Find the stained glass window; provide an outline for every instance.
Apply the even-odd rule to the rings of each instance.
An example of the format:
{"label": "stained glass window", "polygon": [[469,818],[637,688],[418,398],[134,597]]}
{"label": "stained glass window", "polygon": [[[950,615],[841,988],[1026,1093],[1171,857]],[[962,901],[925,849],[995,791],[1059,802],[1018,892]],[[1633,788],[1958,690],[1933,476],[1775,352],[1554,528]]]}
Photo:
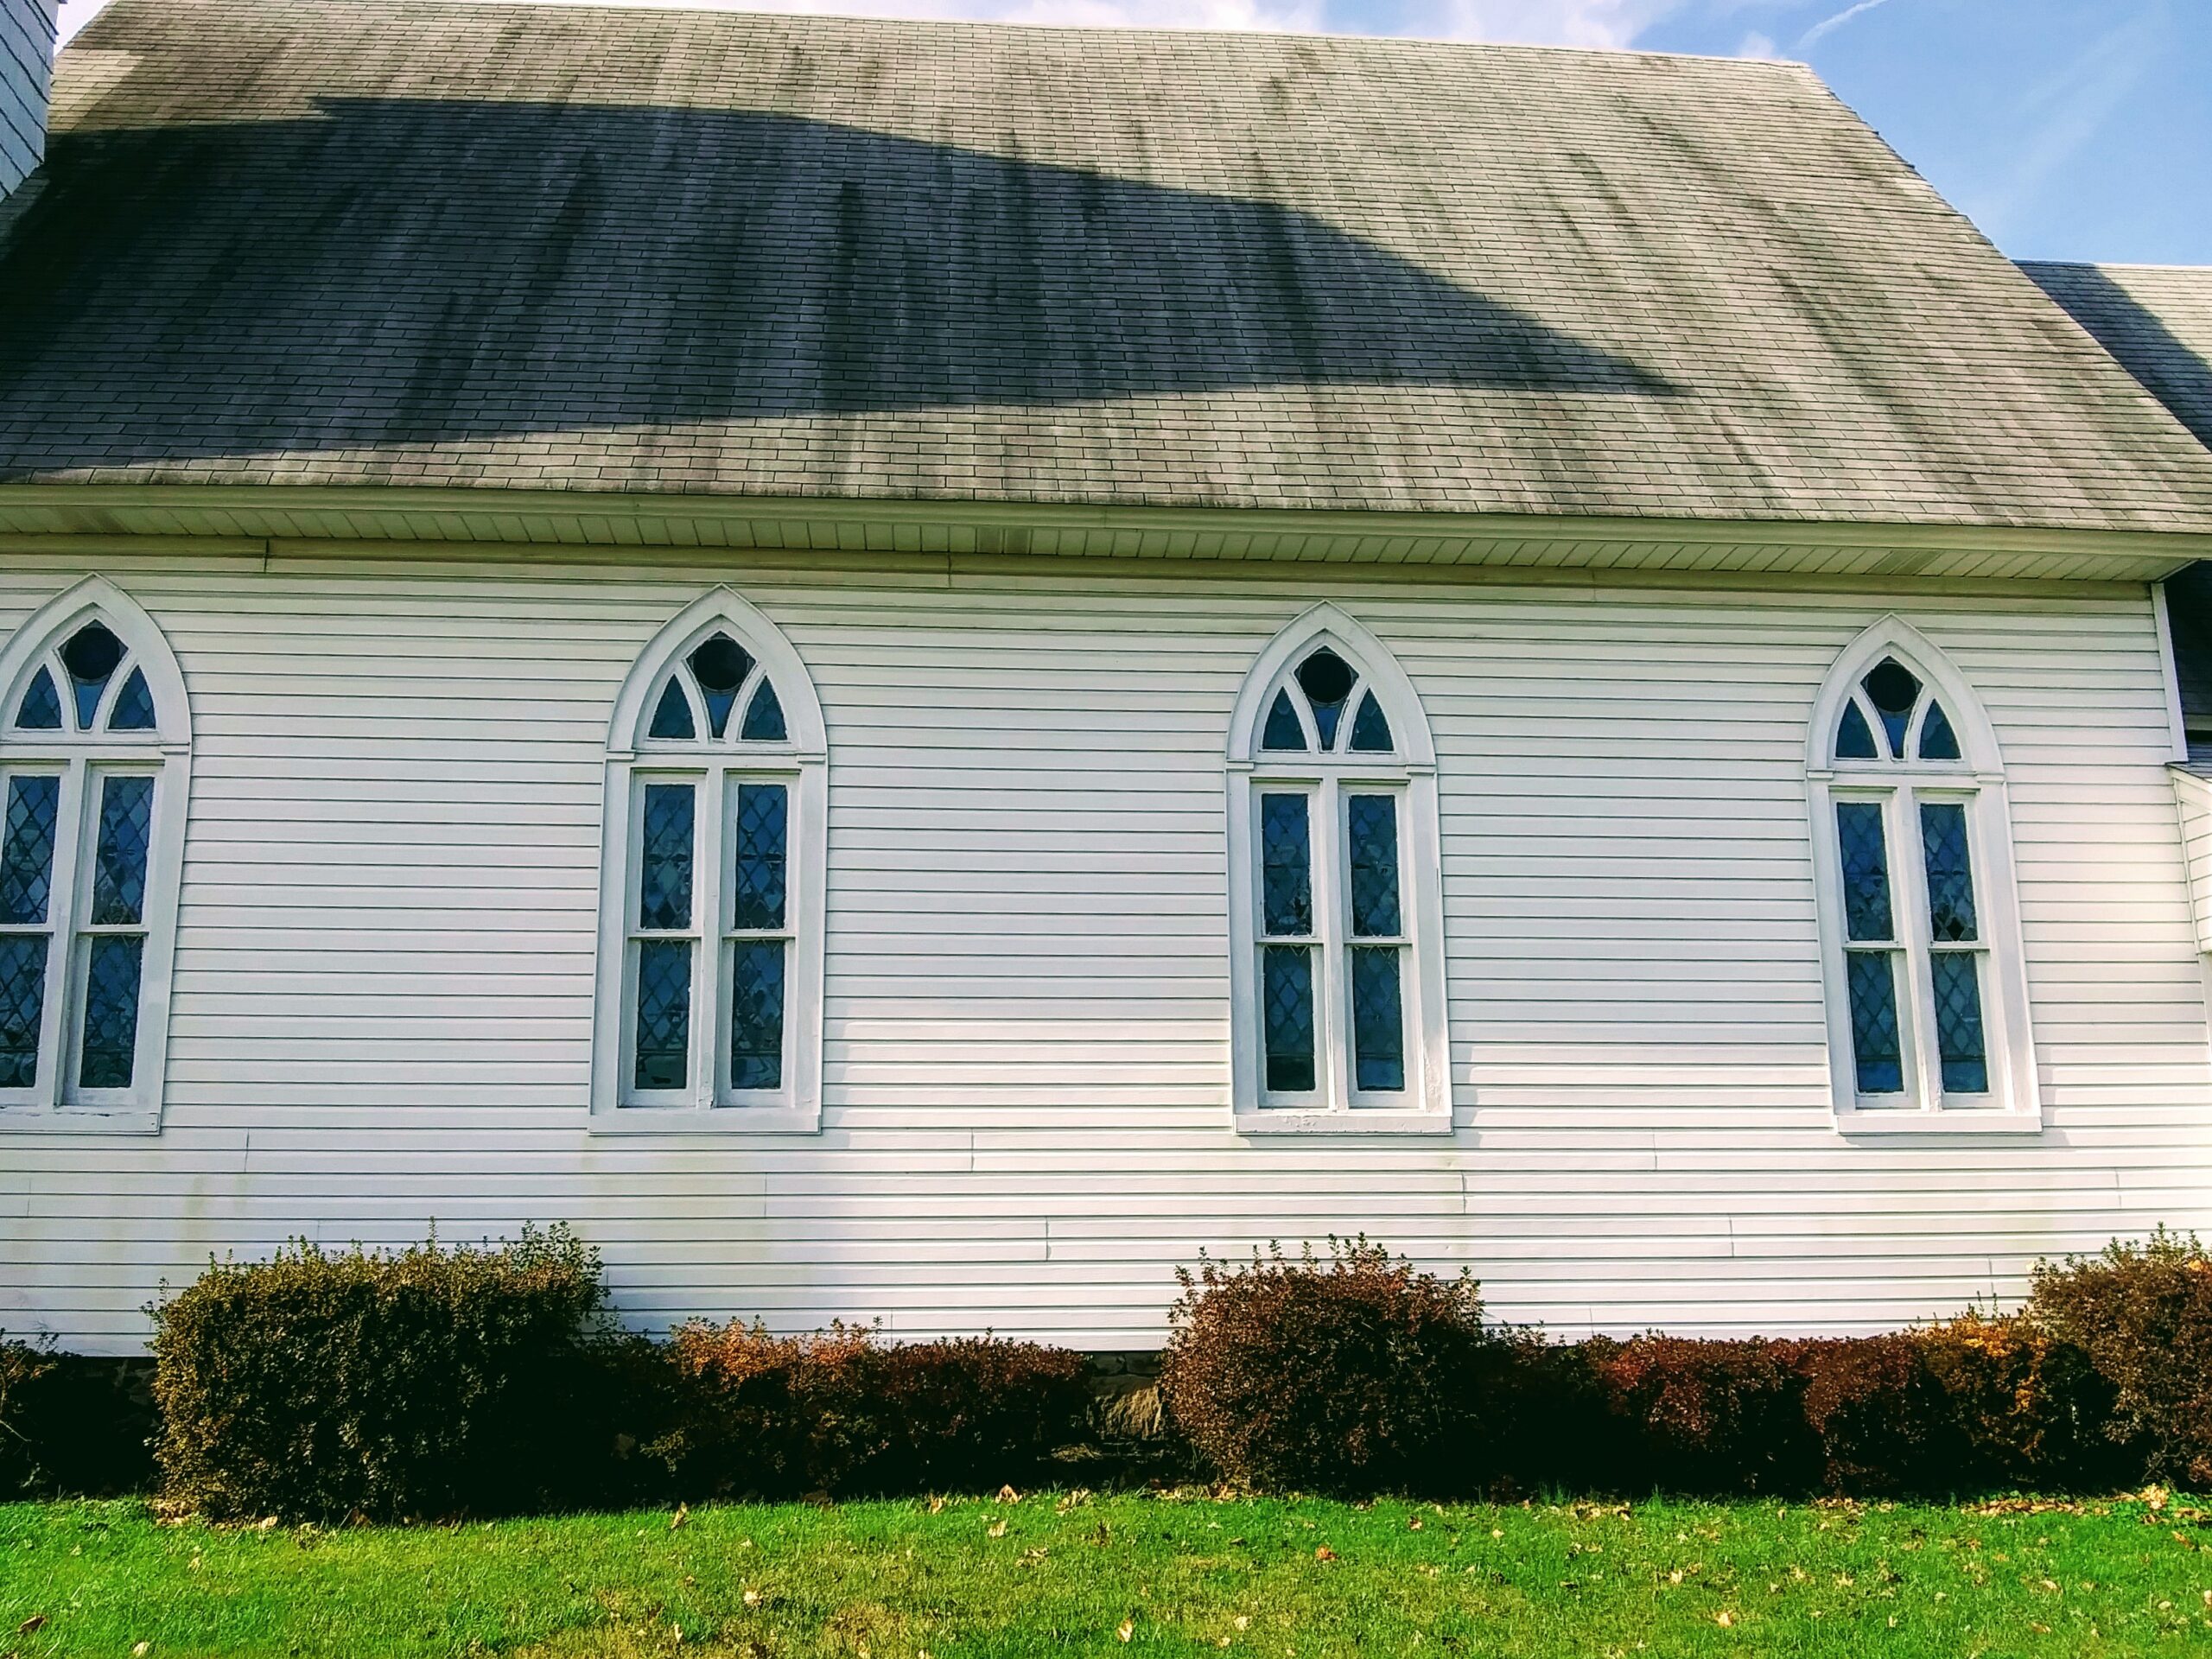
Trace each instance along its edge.
{"label": "stained glass window", "polygon": [[125,1089],[130,1085],[133,1076],[144,940],[142,935],[101,934],[92,936],[87,948],[84,1020],[79,1085],[88,1090]]}
{"label": "stained glass window", "polygon": [[1262,950],[1262,1011],[1264,1031],[1266,1086],[1272,1092],[1309,1092],[1316,1087],[1314,1007],[1311,950],[1306,946],[1268,946]]}
{"label": "stained glass window", "polygon": [[49,947],[48,938],[43,934],[0,934],[0,1089],[29,1089],[36,1084]]}
{"label": "stained glass window", "polygon": [[90,921],[96,926],[136,925],[142,920],[150,843],[154,779],[147,776],[109,776],[103,780]]}
{"label": "stained glass window", "polygon": [[1272,703],[1263,729],[1262,746],[1264,750],[1283,752],[1303,752],[1307,747],[1305,733],[1291,700],[1289,690],[1278,690]]}
{"label": "stained glass window", "polygon": [[1401,931],[1396,808],[1395,798],[1388,795],[1357,794],[1346,798],[1351,931],[1360,937],[1394,937]]}
{"label": "stained glass window", "polygon": [[750,702],[741,730],[741,739],[745,741],[784,742],[787,736],[784,712],[772,683],[763,677]]}
{"label": "stained glass window", "polygon": [[691,920],[695,794],[693,785],[653,784],[645,788],[638,925],[647,931],[687,929]]}
{"label": "stained glass window", "polygon": [[1840,801],[1835,806],[1847,937],[1852,941],[1885,941],[1892,938],[1893,925],[1883,808],[1878,802]]}
{"label": "stained glass window", "polygon": [[1921,691],[1920,680],[1893,658],[1885,658],[1864,677],[1862,687],[1883,724],[1891,755],[1902,756],[1905,752],[1904,737]]}
{"label": "stained glass window", "polygon": [[724,736],[737,696],[753,666],[750,654],[727,635],[717,632],[694,650],[687,660],[704,701],[713,736],[719,741]]}
{"label": "stained glass window", "polygon": [[1402,1091],[1405,1085],[1403,1017],[1401,990],[1401,952],[1398,947],[1358,947],[1351,951],[1355,1084],[1361,1091]]}
{"label": "stained glass window", "polygon": [[784,785],[741,784],[737,796],[734,884],[734,926],[740,930],[772,930],[783,928],[785,915],[788,810],[788,794]]}
{"label": "stained glass window", "polygon": [[142,670],[134,667],[122,686],[109,715],[108,727],[111,731],[121,732],[152,731],[158,724],[152,695]]}
{"label": "stained glass window", "polygon": [[1943,1090],[1947,1093],[1980,1094],[1987,1092],[1988,1082],[1979,975],[1978,951],[1945,951],[1935,953],[1931,960],[1937,1041]]}
{"label": "stained glass window", "polygon": [[688,1076],[692,945],[690,940],[643,940],[639,947],[634,1034],[634,1086],[640,1090],[663,1090],[683,1088]]}
{"label": "stained glass window", "polygon": [[1930,701],[1923,719],[1918,741],[1920,759],[1931,760],[1956,761],[1962,758],[1958,740],[1940,703]]}
{"label": "stained glass window", "polygon": [[1297,671],[1296,680],[1307,696],[1320,746],[1325,751],[1335,749],[1339,722],[1357,678],[1349,664],[1325,645],[1306,658]]}
{"label": "stained glass window", "polygon": [[1920,813],[1932,938],[1937,944],[1974,942],[1977,928],[1965,806],[1955,802],[1922,802]]}
{"label": "stained glass window", "polygon": [[1351,748],[1357,753],[1388,753],[1395,747],[1388,721],[1373,693],[1370,691],[1362,696],[1351,734]]}
{"label": "stained glass window", "polygon": [[692,741],[696,739],[696,725],[690,704],[680,684],[672,677],[663,690],[649,728],[649,737],[658,740]]}
{"label": "stained glass window", "polygon": [[0,817],[0,925],[38,925],[47,922],[61,780],[51,775],[17,775],[8,779],[3,817]]}
{"label": "stained glass window", "polygon": [[16,713],[16,725],[24,730],[59,730],[62,723],[61,705],[50,670],[41,665],[29,682]]}
{"label": "stained glass window", "polygon": [[104,690],[125,653],[121,640],[103,624],[95,620],[77,632],[61,648],[60,657],[72,683],[78,728],[90,731]]}
{"label": "stained glass window", "polygon": [[1848,995],[1858,1091],[1866,1095],[1898,1094],[1904,1088],[1893,953],[1853,950],[1847,953]]}
{"label": "stained glass window", "polygon": [[1839,726],[1835,751],[1839,758],[1872,760],[1881,758],[1872,730],[1859,704],[1853,700],[1846,703]]}
{"label": "stained glass window", "polygon": [[1261,797],[1262,931],[1274,937],[1306,937],[1313,932],[1309,801],[1305,794],[1265,794]]}
{"label": "stained glass window", "polygon": [[737,1090],[775,1090],[782,1087],[786,945],[781,940],[739,940],[733,946],[731,990],[731,1088]]}

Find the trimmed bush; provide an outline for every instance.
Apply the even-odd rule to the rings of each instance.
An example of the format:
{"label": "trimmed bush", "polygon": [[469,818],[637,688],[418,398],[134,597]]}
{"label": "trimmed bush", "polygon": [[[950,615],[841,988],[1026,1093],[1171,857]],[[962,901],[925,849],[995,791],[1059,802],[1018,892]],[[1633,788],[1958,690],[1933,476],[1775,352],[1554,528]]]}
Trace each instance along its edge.
{"label": "trimmed bush", "polygon": [[2149,1478],[2212,1489],[2212,1258],[2194,1235],[2179,1236],[2161,1229],[2143,1243],[2115,1242],[2097,1256],[2039,1267],[2024,1318],[2048,1336],[2080,1347],[2113,1393],[2107,1436],[2130,1451]]}
{"label": "trimmed bush", "polygon": [[2024,1318],[1969,1314],[1910,1333],[1920,1364],[1940,1397],[1955,1471],[1941,1488],[1926,1480],[1904,1488],[1938,1495],[1995,1489],[2061,1491],[2109,1490],[2132,1478],[2125,1452],[2106,1433],[2114,1394],[2082,1348],[2038,1330]]}
{"label": "trimmed bush", "polygon": [[900,1493],[929,1491],[988,1491],[1007,1484],[1028,1484],[1045,1470],[1057,1450],[1082,1437],[1090,1395],[1087,1362],[1070,1351],[986,1337],[906,1344],[886,1344],[868,1329],[836,1326],[826,1332],[776,1337],[759,1325],[693,1323],[677,1329],[668,1351],[679,1382],[681,1425],[648,1449],[666,1460],[682,1489],[691,1494]]}
{"label": "trimmed bush", "polygon": [[7,1342],[0,1332],[0,1502],[11,1497],[100,1497],[145,1491],[152,1479],[151,1440],[156,1427],[147,1363],[142,1360],[99,1358],[54,1351],[49,1345]]}
{"label": "trimmed bush", "polygon": [[1651,1335],[1621,1343],[1596,1339],[1583,1345],[1607,1411],[1629,1431],[1630,1481],[1636,1486],[1698,1493],[1794,1493],[1818,1487],[1822,1464],[1821,1443],[1805,1416],[1806,1379],[1792,1344],[1761,1339],[1703,1340]]}
{"label": "trimmed bush", "polygon": [[155,1308],[155,1389],[163,1423],[157,1454],[168,1496],[217,1518],[272,1516],[302,1519],[396,1518],[528,1506],[577,1479],[560,1465],[597,1452],[574,1419],[594,1369],[588,1351],[604,1303],[597,1255],[559,1228],[495,1248],[442,1249],[433,1241],[397,1254],[327,1254],[302,1240],[262,1263],[216,1262],[193,1285]]}
{"label": "trimmed bush", "polygon": [[1160,1389],[1170,1419],[1228,1479],[1254,1487],[1344,1491],[1464,1490],[1494,1469],[1507,1416],[1512,1338],[1484,1328],[1478,1287],[1471,1277],[1441,1281],[1363,1240],[1331,1242],[1329,1259],[1262,1255],[1234,1268],[1211,1262],[1179,1274],[1184,1293],[1171,1312],[1171,1337],[1161,1357]]}

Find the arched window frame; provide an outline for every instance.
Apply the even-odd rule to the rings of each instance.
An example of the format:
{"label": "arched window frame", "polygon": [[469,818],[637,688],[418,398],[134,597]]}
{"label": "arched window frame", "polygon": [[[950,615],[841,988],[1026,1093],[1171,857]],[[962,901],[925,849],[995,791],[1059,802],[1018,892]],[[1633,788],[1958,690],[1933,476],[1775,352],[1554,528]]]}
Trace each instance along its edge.
{"label": "arched window frame", "polygon": [[[820,1128],[828,774],[825,729],[813,683],[796,650],[769,619],[738,594],[722,588],[699,598],[664,626],[639,656],[614,701],[607,757],[591,1115],[594,1129],[611,1133],[809,1133]],[[679,1091],[636,1090],[633,1052],[634,928],[639,877],[639,831],[645,789],[654,781],[693,783],[698,789],[693,847],[691,1020],[687,1084]],[[734,1090],[729,1085],[728,949],[734,927],[728,881],[733,813],[741,784],[778,783],[787,788],[785,925],[790,955],[785,971],[782,1081],[776,1090]],[[739,737],[753,680],[746,682],[724,738],[657,739],[649,734],[663,688],[696,649],[720,632],[741,645],[773,686],[786,726],[782,742]]]}
{"label": "arched window frame", "polygon": [[[1233,1122],[1243,1134],[1444,1134],[1452,1128],[1435,755],[1428,724],[1414,688],[1389,651],[1370,631],[1335,606],[1324,604],[1305,613],[1274,637],[1254,661],[1232,710],[1227,759],[1230,1018]],[[1389,794],[1400,799],[1400,889],[1402,934],[1405,1088],[1384,1096],[1354,1087],[1347,968],[1350,925],[1342,877],[1345,796],[1363,792]],[[1316,987],[1316,1088],[1297,1096],[1269,1091],[1261,1014],[1262,876],[1256,851],[1258,802],[1267,793],[1286,791],[1310,795],[1313,892],[1320,983]],[[1363,692],[1372,691],[1395,741],[1389,754],[1342,752],[1320,753],[1307,709],[1294,702],[1309,747],[1305,752],[1269,751],[1261,746],[1274,697],[1307,658],[1325,645],[1354,669],[1361,683],[1346,701],[1344,724],[1350,728]]]}
{"label": "arched window frame", "polygon": [[[140,606],[105,578],[88,575],[41,607],[0,645],[0,813],[5,812],[10,779],[42,774],[60,780],[44,924],[2,931],[43,932],[49,939],[35,1076],[29,1088],[0,1088],[0,1131],[157,1133],[164,1098],[170,997],[191,767],[191,715],[183,677],[162,631]],[[87,967],[96,938],[111,933],[143,938],[129,1085],[87,1088],[81,1060]],[[102,926],[90,907],[105,779],[143,776],[154,780],[139,914],[136,924]],[[117,636],[126,653],[104,684],[89,730],[81,730],[58,654],[62,645],[95,620]],[[24,730],[16,723],[24,695],[42,667],[54,677],[64,704],[60,730]],[[108,723],[134,670],[143,674],[156,717],[151,728],[112,732]]]}
{"label": "arched window frame", "polygon": [[[2005,772],[1996,734],[1979,697],[1944,654],[1905,622],[1891,615],[1866,630],[1836,659],[1816,699],[1808,741],[1810,822],[1834,1116],[1844,1133],[2035,1133],[2042,1124],[2015,880]],[[1897,977],[1903,1089],[1893,1095],[1860,1092],[1847,960],[1856,942],[1849,938],[1837,807],[1847,801],[1878,805],[1885,836]],[[1946,1095],[1937,1037],[1931,962],[1939,950],[1959,954],[1962,947],[1934,942],[1922,804],[1962,805],[1976,923],[1987,1091]],[[1847,707],[1858,702],[1863,719],[1873,715],[1861,682],[1886,658],[1894,658],[1925,688],[1910,716],[1904,758],[1853,759],[1838,754],[1839,733]],[[1930,703],[1941,704],[1961,749],[1957,760],[1916,759]],[[1876,715],[1877,747],[1889,747]]]}

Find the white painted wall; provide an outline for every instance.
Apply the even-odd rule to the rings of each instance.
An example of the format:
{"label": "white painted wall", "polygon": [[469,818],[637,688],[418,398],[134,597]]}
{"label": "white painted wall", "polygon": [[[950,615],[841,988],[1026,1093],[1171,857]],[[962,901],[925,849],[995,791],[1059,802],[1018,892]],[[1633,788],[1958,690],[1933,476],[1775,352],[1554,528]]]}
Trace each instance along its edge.
{"label": "white painted wall", "polygon": [[0,0],[0,196],[6,196],[38,165],[44,154],[48,100],[58,24],[58,0]]}
{"label": "white painted wall", "polygon": [[[1510,586],[1288,569],[1217,575],[1057,561],[820,565],[491,563],[463,550],[451,563],[9,553],[0,563],[0,632],[96,563],[165,626],[191,685],[197,731],[164,1133],[154,1139],[0,1136],[0,1325],[93,1350],[137,1346],[148,1298],[221,1250],[257,1255],[296,1232],[332,1242],[458,1238],[567,1218],[604,1249],[620,1307],[637,1322],[756,1313],[783,1326],[880,1316],[901,1335],[983,1329],[1111,1347],[1155,1342],[1178,1261],[1360,1229],[1437,1265],[1472,1264],[1500,1313],[1559,1329],[1840,1330],[1894,1324],[2019,1288],[2033,1260],[2167,1223],[2212,1227],[2212,1069],[2150,596],[2143,588],[1933,594]],[[727,580],[784,626],[815,674],[832,746],[824,1132],[817,1137],[641,1140],[586,1133],[597,845],[607,711],[634,653],[690,598]],[[1426,702],[1438,747],[1458,1132],[1447,1141],[1240,1141],[1229,1130],[1223,749],[1230,704],[1252,657],[1286,620],[1325,595],[1393,646]],[[1804,721],[1834,653],[1890,609],[1946,651],[1982,696],[2005,751],[2047,1132],[2030,1140],[1845,1141],[1832,1129],[1808,846]]]}

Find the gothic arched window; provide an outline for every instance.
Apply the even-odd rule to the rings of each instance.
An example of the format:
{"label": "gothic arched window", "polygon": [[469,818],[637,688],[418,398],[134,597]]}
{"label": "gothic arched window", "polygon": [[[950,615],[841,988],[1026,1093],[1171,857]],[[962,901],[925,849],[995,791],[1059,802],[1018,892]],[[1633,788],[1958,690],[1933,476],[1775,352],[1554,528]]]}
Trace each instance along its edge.
{"label": "gothic arched window", "polygon": [[90,577],[42,608],[0,648],[0,1127],[156,1128],[162,1093],[169,985],[188,782],[190,728],[183,681],[162,632],[142,609],[105,580]]}
{"label": "gothic arched window", "polygon": [[1839,1117],[1848,1129],[2039,1127],[2001,761],[1992,728],[1967,684],[1927,641],[1894,619],[1872,628],[1838,660],[1816,707],[1811,774],[1827,1003]]}
{"label": "gothic arched window", "polygon": [[1413,686],[1378,639],[1332,606],[1301,616],[1259,656],[1236,706],[1229,753],[1233,1099],[1241,1130],[1445,1132],[1451,1128],[1433,747]]}
{"label": "gothic arched window", "polygon": [[594,1063],[594,1125],[606,1128],[809,1130],[818,1126],[827,762],[822,719],[810,679],[795,652],[766,617],[728,591],[718,589],[675,618],[642,655],[618,698],[610,741],[602,881],[599,1015]]}

